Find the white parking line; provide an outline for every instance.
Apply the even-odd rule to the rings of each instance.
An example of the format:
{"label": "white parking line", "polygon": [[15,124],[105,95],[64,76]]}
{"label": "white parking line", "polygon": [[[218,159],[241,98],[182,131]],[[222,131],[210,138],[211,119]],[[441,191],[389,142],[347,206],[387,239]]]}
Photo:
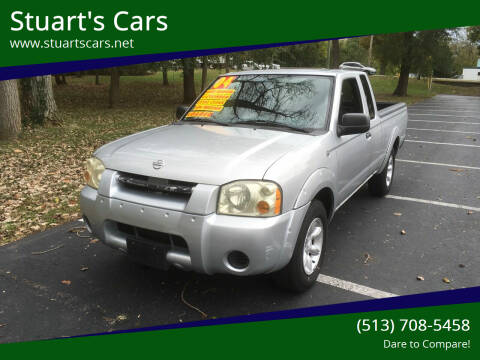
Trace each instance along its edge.
{"label": "white parking line", "polygon": [[466,109],[471,109],[475,110],[479,108],[480,107],[480,103],[478,104],[471,104],[467,105],[457,104],[451,104],[447,106],[445,106],[442,104],[422,104],[419,103],[408,106],[410,108],[417,108],[415,107],[422,108],[427,108],[448,109],[457,109],[461,110]]}
{"label": "white parking line", "polygon": [[469,98],[463,99],[459,98],[455,99],[448,98],[450,99],[431,99],[421,102],[414,104],[416,105],[423,104],[428,105],[437,104],[441,104],[456,105],[460,104],[471,105],[475,105],[479,103],[476,96],[470,96]]}
{"label": "white parking line", "polygon": [[438,129],[420,128],[407,128],[407,130],[412,130],[427,131],[442,132],[449,133],[453,133],[472,134],[476,134],[480,135],[480,132],[470,132],[466,131],[448,130]]}
{"label": "white parking line", "polygon": [[[461,113],[472,113],[479,114],[480,111],[466,110],[445,110],[427,109],[423,109],[426,110],[432,112],[444,112]],[[422,109],[418,108],[413,109],[411,110],[419,110],[421,111]]]}
{"label": "white parking line", "polygon": [[459,107],[450,107],[450,106],[447,108],[443,106],[437,106],[433,105],[427,106],[422,106],[417,105],[413,106],[409,106],[408,109],[411,110],[421,110],[419,111],[427,110],[427,111],[431,109],[433,111],[461,111],[459,112],[467,111],[476,112],[480,111],[480,107],[475,106],[469,107],[465,106]]}
{"label": "white parking line", "polygon": [[452,104],[447,102],[445,103],[434,103],[422,105],[418,104],[411,105],[410,107],[433,107],[443,109],[451,109],[455,108],[462,109],[472,109],[476,110],[480,105],[480,103],[471,103],[473,104],[465,103],[458,103]]}
{"label": "white parking line", "polygon": [[476,125],[480,125],[480,122],[461,122],[453,121],[455,122],[447,121],[434,120],[418,119],[408,119],[409,122],[424,122],[439,123],[458,124]]}
{"label": "white parking line", "polygon": [[472,116],[466,115],[459,116],[442,114],[423,113],[409,113],[409,115],[412,115],[417,116],[415,115],[422,116],[431,116],[444,117],[463,118],[469,118],[480,119],[480,117],[476,116]]}
{"label": "white parking line", "polygon": [[463,144],[453,143],[434,142],[429,141],[411,140],[405,140],[405,142],[421,143],[430,144],[442,145],[455,146],[469,147],[480,148],[480,145]]}
{"label": "white parking line", "polygon": [[374,298],[380,298],[395,297],[399,295],[386,292],[361,285],[344,280],[329,276],[321,274],[317,277],[317,282],[325,284],[360,294],[366,296]]}
{"label": "white parking line", "polygon": [[413,163],[425,165],[431,165],[448,167],[455,168],[459,168],[475,170],[480,170],[480,167],[476,167],[460,165],[452,164],[441,163],[429,162],[411,160],[403,159],[398,159],[398,158],[394,160],[397,162]]}
{"label": "white parking line", "polygon": [[448,203],[437,201],[428,200],[416,198],[407,197],[392,195],[387,195],[384,197],[391,199],[401,200],[422,203],[427,204],[447,207],[460,209],[473,211],[478,212],[480,212],[480,208],[473,207],[462,205],[452,203]]}

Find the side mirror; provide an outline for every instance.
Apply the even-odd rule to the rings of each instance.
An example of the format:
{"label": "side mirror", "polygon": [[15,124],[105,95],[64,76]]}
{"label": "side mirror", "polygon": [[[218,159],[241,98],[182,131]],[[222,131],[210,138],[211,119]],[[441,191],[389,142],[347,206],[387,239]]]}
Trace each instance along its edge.
{"label": "side mirror", "polygon": [[362,113],[347,113],[342,116],[339,120],[337,128],[337,132],[338,136],[365,133],[370,129],[370,120],[368,116]]}
{"label": "side mirror", "polygon": [[189,107],[190,106],[184,105],[179,105],[176,110],[176,118],[179,120],[187,111]]}

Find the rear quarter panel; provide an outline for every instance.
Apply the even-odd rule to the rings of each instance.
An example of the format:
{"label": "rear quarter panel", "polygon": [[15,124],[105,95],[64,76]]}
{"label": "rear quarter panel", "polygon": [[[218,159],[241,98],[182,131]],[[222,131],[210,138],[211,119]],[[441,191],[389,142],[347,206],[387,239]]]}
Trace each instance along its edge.
{"label": "rear quarter panel", "polygon": [[382,163],[378,171],[381,171],[385,165],[389,155],[393,148],[396,139],[399,138],[400,146],[402,145],[405,139],[408,119],[408,113],[406,103],[399,103],[381,110],[378,113],[382,120],[383,132],[384,135],[387,140],[386,144],[384,161]]}

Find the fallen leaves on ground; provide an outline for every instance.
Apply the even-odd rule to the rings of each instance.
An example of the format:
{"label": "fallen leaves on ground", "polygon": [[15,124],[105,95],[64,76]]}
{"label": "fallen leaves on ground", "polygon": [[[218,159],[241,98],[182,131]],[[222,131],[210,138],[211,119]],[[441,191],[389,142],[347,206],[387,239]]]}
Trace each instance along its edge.
{"label": "fallen leaves on ground", "polygon": [[181,102],[182,88],[180,81],[167,88],[162,87],[160,77],[158,82],[153,78],[139,81],[137,77],[122,77],[119,105],[117,109],[108,109],[108,83],[96,87],[91,76],[78,79],[71,77],[68,86],[55,87],[55,96],[59,110],[59,117],[64,120],[62,126],[53,126],[26,128],[17,140],[10,142],[0,142],[0,156],[1,160],[0,175],[0,246],[32,234],[79,218],[81,214],[78,202],[80,192],[84,185],[83,170],[85,160],[92,155],[93,151],[104,144],[133,133],[168,123],[174,119],[174,106]]}
{"label": "fallen leaves on ground", "polygon": [[447,278],[445,276],[442,280],[443,282],[448,284],[448,283],[452,282]]}
{"label": "fallen leaves on ground", "polygon": [[62,280],[61,283],[65,285],[71,285],[71,281],[69,280]]}
{"label": "fallen leaves on ground", "polygon": [[365,253],[364,256],[365,260],[364,258],[364,264],[368,264],[369,261],[373,259],[373,258],[369,253]]}
{"label": "fallen leaves on ground", "polygon": [[104,317],[104,320],[111,326],[115,325],[117,322],[124,321],[128,319],[127,315],[123,314],[121,314],[114,318]]}
{"label": "fallen leaves on ground", "polygon": [[423,276],[419,275],[417,275],[416,279],[420,281],[424,281],[425,280]]}

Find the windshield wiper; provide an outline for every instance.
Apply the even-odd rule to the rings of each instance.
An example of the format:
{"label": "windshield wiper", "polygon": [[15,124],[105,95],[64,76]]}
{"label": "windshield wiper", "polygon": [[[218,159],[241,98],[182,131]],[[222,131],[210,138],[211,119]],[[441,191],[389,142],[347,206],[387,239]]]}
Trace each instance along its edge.
{"label": "windshield wiper", "polygon": [[252,120],[250,121],[239,121],[231,123],[234,125],[238,124],[255,125],[259,125],[275,127],[287,129],[304,133],[309,133],[310,131],[305,129],[299,128],[285,124],[280,123],[272,121],[264,120]]}
{"label": "windshield wiper", "polygon": [[184,120],[179,121],[179,123],[186,122],[193,122],[206,123],[210,123],[219,125],[224,126],[232,126],[230,125],[232,124],[223,122],[212,120],[212,119],[197,117],[191,117],[187,118],[182,119]]}

